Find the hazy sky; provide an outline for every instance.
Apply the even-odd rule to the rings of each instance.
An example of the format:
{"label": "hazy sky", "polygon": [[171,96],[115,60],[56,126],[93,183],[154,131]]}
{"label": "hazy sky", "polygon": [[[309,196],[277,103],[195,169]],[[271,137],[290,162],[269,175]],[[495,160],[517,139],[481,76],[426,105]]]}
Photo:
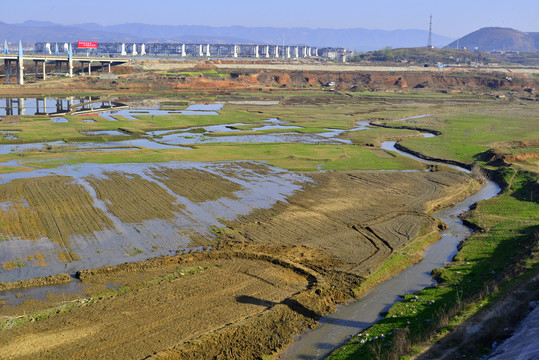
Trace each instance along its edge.
{"label": "hazy sky", "polygon": [[139,22],[151,24],[227,26],[235,25],[250,26],[330,28],[360,28],[389,30],[400,29],[428,29],[429,15],[433,14],[433,31],[438,34],[457,38],[482,27],[491,26],[511,27],[522,31],[539,32],[539,0],[396,0],[197,0],[93,0],[89,1],[57,0],[49,1],[27,0],[11,1],[5,0],[1,7],[0,21],[7,23],[18,23],[28,20],[50,21],[62,24],[75,24],[85,22],[93,22],[103,25],[109,25],[133,22]]}

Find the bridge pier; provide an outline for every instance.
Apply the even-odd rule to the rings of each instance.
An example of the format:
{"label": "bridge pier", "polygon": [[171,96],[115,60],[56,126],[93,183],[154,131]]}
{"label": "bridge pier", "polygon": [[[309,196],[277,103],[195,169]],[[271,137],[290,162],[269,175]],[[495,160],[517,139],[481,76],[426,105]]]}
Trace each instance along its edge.
{"label": "bridge pier", "polygon": [[22,42],[20,40],[19,42],[19,49],[18,56],[16,61],[17,71],[17,81],[18,85],[24,85],[24,59],[22,46]]}
{"label": "bridge pier", "polygon": [[17,81],[18,85],[24,85],[24,68],[22,58],[21,60],[17,60]]}
{"label": "bridge pier", "polygon": [[103,74],[105,71],[105,66],[107,63],[108,67],[108,73],[112,72],[111,71],[111,62],[101,62],[101,70]]}
{"label": "bridge pier", "polygon": [[81,69],[81,74],[82,76],[85,72],[85,70],[84,68],[85,64],[88,64],[88,75],[91,76],[91,61],[80,61]]}
{"label": "bridge pier", "polygon": [[39,78],[39,64],[41,61],[42,67],[41,65],[42,79],[45,80],[46,78],[46,61],[44,60],[33,60],[35,65],[35,72],[36,78]]}
{"label": "bridge pier", "polygon": [[72,46],[70,43],[68,51],[67,68],[69,77],[73,77],[73,53]]}
{"label": "bridge pier", "polygon": [[11,84],[12,82],[12,75],[13,77],[12,70],[12,64],[11,66],[12,60],[8,59],[4,59],[4,65],[5,79],[5,83],[7,84]]}

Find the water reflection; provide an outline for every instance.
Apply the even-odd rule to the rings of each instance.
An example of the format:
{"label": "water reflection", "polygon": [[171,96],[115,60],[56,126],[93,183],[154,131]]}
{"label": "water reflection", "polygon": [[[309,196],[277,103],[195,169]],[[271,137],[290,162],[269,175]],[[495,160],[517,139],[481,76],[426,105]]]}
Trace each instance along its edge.
{"label": "water reflection", "polygon": [[45,97],[41,98],[27,98],[9,97],[7,98],[0,98],[0,117],[11,115],[47,115],[51,116],[64,115],[71,111],[80,112],[109,109],[125,105],[108,100],[99,101],[100,97],[85,97],[49,98]]}

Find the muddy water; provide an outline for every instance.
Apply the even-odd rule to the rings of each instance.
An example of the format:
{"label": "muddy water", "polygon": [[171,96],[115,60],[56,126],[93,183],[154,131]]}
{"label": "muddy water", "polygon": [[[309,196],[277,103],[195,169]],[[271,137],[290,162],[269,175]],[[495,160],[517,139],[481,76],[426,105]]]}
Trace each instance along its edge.
{"label": "muddy water", "polygon": [[[399,295],[416,292],[435,283],[430,274],[433,268],[441,267],[453,258],[457,252],[457,245],[471,234],[471,229],[465,226],[457,216],[468,210],[475,202],[494,197],[500,190],[499,185],[489,180],[485,187],[478,192],[452,207],[436,211],[434,216],[443,220],[448,226],[447,230],[443,231],[441,240],[431,246],[425,251],[423,260],[379,285],[358,300],[339,308],[337,312],[321,319],[320,326],[299,336],[298,340],[281,354],[280,359],[324,359],[336,348],[341,345],[352,336],[366,329],[380,319],[379,313],[386,311],[396,302],[400,300]],[[395,142],[386,142],[382,144],[382,148],[395,151],[423,162],[432,163],[400,151],[394,147]],[[468,171],[462,168],[457,167],[460,171]]]}

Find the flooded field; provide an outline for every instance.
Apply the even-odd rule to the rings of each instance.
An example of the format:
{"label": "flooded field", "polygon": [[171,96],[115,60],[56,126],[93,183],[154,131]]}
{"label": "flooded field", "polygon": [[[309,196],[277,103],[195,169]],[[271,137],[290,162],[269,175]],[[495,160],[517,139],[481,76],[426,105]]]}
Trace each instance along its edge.
{"label": "flooded field", "polygon": [[0,191],[1,197],[0,218],[3,224],[0,258],[3,267],[0,272],[0,281],[18,280],[64,272],[73,273],[80,269],[143,259],[168,253],[180,249],[209,244],[199,239],[212,239],[212,227],[223,227],[221,220],[232,220],[257,208],[267,208],[298,190],[309,179],[275,168],[269,168],[250,163],[188,163],[103,165],[87,164],[21,173],[4,174],[1,180]]}
{"label": "flooded field", "polygon": [[219,115],[219,112],[225,104],[199,104],[197,105],[190,105],[184,110],[167,110],[165,106],[145,107],[133,107],[129,109],[125,109],[113,111],[108,111],[100,112],[99,115],[110,121],[116,121],[115,116],[121,116],[131,120],[137,120],[136,115],[151,115],[155,116],[166,115],[173,115],[177,114],[182,115]]}
{"label": "flooded field", "polygon": [[[257,209],[268,208],[283,200],[313,180],[301,175],[248,162],[222,163],[192,163],[170,162],[155,164],[86,164],[3,174],[0,179],[0,192],[3,200],[0,206],[0,219],[4,224],[0,246],[0,281],[20,280],[66,272],[72,274],[81,269],[117,264],[127,261],[136,261],[170,253],[178,249],[197,249],[210,245],[215,230],[224,226],[222,222],[234,220]],[[178,146],[202,143],[295,143],[328,144],[351,143],[338,137],[345,130],[327,128],[325,133],[270,133],[274,130],[299,129],[276,118],[269,118],[261,124],[242,129],[248,124],[236,123],[147,132],[144,137],[120,141],[90,142],[55,142],[0,145],[0,154],[46,151],[108,151],[143,148],[152,149],[189,149]],[[161,115],[168,110],[145,107],[137,107],[113,112],[100,112],[99,116],[114,120],[113,115],[129,116],[138,114]],[[190,105],[185,111],[199,115],[218,115],[224,104]],[[87,131],[87,135],[129,135],[115,130]],[[351,132],[369,129],[369,121],[359,121]],[[252,131],[270,131],[259,135],[241,135]],[[9,161],[5,166],[18,167],[17,161]],[[53,121],[62,122],[66,118],[54,118]],[[14,130],[4,135],[18,134]],[[35,98],[35,107],[41,103]]]}

